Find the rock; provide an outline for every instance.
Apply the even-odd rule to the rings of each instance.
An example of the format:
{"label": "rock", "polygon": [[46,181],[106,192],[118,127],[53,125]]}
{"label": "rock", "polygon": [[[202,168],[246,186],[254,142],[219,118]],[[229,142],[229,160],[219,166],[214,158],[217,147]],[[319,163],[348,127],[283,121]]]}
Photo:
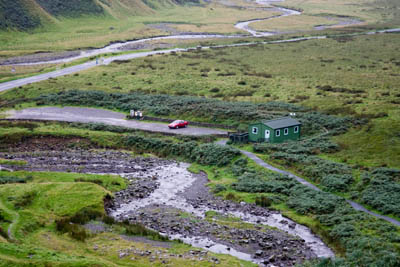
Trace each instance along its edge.
{"label": "rock", "polygon": [[263,251],[261,250],[257,250],[255,253],[255,255],[260,257],[261,255],[262,257]]}
{"label": "rock", "polygon": [[271,255],[268,259],[268,262],[275,262],[275,255]]}
{"label": "rock", "polygon": [[129,254],[122,252],[119,254],[119,258],[123,258],[127,256]]}

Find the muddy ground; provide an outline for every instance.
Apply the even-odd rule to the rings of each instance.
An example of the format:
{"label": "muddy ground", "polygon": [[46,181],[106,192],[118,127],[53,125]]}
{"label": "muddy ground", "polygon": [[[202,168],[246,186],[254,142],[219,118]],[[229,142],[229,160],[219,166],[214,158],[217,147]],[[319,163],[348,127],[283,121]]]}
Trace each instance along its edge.
{"label": "muddy ground", "polygon": [[324,256],[333,256],[332,252],[316,237],[315,237],[304,227],[284,218],[276,212],[250,204],[227,201],[213,195],[207,187],[208,179],[205,173],[194,174],[187,171],[189,164],[154,158],[146,158],[134,157],[129,153],[111,150],[101,151],[74,146],[67,142],[58,144],[55,149],[51,149],[51,142],[46,142],[42,147],[38,140],[24,142],[15,147],[3,148],[0,154],[0,158],[22,160],[27,161],[26,165],[11,167],[15,170],[72,172],[85,173],[107,173],[118,174],[130,181],[128,188],[116,193],[113,202],[105,208],[109,214],[118,220],[128,220],[133,223],[140,223],[173,239],[179,239],[194,246],[214,252],[228,254],[263,265],[286,266],[291,266],[309,259]]}

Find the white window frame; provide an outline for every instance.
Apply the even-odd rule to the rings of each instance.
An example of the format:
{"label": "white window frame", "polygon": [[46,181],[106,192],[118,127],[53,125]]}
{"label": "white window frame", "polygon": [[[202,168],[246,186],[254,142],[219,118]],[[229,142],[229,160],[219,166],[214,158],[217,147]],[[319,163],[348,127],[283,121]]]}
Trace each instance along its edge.
{"label": "white window frame", "polygon": [[294,129],[294,133],[298,133],[299,131],[299,126],[295,126]]}
{"label": "white window frame", "polygon": [[254,135],[258,134],[258,127],[252,127],[252,134],[256,134]]}
{"label": "white window frame", "polygon": [[289,128],[284,128],[284,135],[288,135],[289,133]]}
{"label": "white window frame", "polygon": [[278,137],[280,136],[280,128],[279,130],[275,130],[275,136]]}

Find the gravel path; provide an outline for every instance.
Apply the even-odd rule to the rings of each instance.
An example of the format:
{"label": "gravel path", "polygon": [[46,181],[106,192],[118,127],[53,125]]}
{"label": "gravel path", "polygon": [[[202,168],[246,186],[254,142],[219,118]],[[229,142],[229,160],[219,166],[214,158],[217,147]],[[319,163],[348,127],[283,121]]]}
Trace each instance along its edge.
{"label": "gravel path", "polygon": [[106,110],[90,108],[68,107],[61,108],[55,107],[43,107],[41,108],[30,108],[18,111],[9,112],[8,118],[12,119],[37,120],[62,121],[70,122],[93,123],[101,123],[109,125],[119,126],[136,129],[155,132],[170,133],[174,134],[199,136],[200,135],[227,135],[227,131],[218,130],[210,128],[190,127],[170,130],[167,126],[167,124],[149,122],[145,122],[134,120],[125,120],[125,114]]}

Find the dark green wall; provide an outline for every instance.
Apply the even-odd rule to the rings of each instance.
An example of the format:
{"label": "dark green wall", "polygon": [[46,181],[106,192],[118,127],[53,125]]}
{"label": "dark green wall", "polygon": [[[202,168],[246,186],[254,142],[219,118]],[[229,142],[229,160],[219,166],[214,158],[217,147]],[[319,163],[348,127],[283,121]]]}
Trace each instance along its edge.
{"label": "dark green wall", "polygon": [[[301,135],[301,126],[299,125],[299,129],[298,133],[294,133],[294,130],[295,126],[287,127],[286,128],[288,128],[288,134],[286,135],[284,134],[284,130],[285,128],[277,129],[273,129],[267,126],[262,123],[254,123],[249,125],[248,129],[249,135],[249,141],[254,142],[262,142],[266,141],[265,138],[265,130],[270,130],[270,137],[269,142],[274,143],[281,143],[290,140],[299,140]],[[258,130],[257,134],[253,134],[252,130],[254,126],[258,128]],[[276,136],[276,131],[280,129],[280,136]]]}

